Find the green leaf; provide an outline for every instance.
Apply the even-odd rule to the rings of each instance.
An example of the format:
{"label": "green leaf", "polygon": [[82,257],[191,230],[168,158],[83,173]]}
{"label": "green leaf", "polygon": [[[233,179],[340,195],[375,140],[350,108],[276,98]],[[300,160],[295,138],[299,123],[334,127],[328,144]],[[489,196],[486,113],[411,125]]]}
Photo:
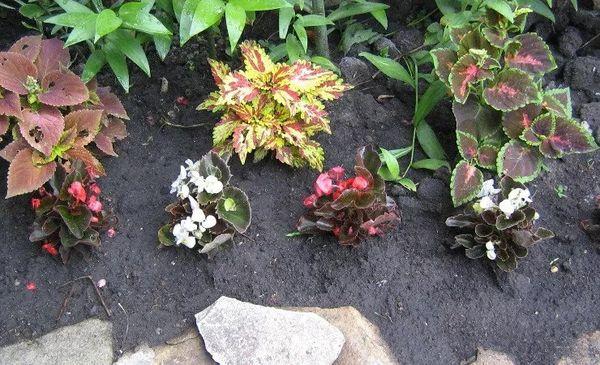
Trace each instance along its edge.
{"label": "green leaf", "polygon": [[22,5],[19,9],[19,13],[25,17],[31,19],[38,18],[46,14],[45,10],[41,7],[39,5],[35,4],[31,3],[33,4],[26,4]]}
{"label": "green leaf", "polygon": [[[387,151],[389,152],[397,159],[399,159],[410,154],[412,150],[412,147],[410,146],[404,148],[391,150]],[[383,158],[383,156],[380,156],[380,158]]]}
{"label": "green leaf", "polygon": [[97,231],[91,228],[89,228],[83,233],[82,237],[79,238],[75,236],[66,227],[62,226],[59,233],[60,240],[62,247],[69,248],[74,247],[79,244],[84,244],[92,246],[98,246],[100,242],[99,235]]}
{"label": "green leaf", "polygon": [[59,205],[59,206],[54,207],[54,211],[56,211],[61,217],[71,233],[77,238],[79,239],[83,238],[85,232],[89,227],[92,215],[91,211],[84,206],[78,206],[72,209],[66,206]]}
{"label": "green leaf", "polygon": [[[229,186],[224,189],[222,196],[218,201],[216,210],[219,217],[232,225],[238,233],[244,233],[250,225],[251,219],[251,210],[247,195],[241,190],[237,188]],[[230,199],[234,201],[235,209],[226,209],[226,202]],[[227,203],[228,207],[231,208],[231,204]]]}
{"label": "green leaf", "polygon": [[429,158],[441,160],[446,160],[446,155],[443,148],[434,132],[427,122],[423,120],[417,127],[416,125],[417,133],[417,139],[421,147]]}
{"label": "green leaf", "polygon": [[93,79],[98,72],[99,72],[106,63],[106,58],[104,53],[101,49],[97,49],[91,53],[86,62],[81,76],[83,82],[86,83]]}
{"label": "green leaf", "polygon": [[363,2],[361,3],[345,3],[329,14],[328,18],[332,21],[336,21],[358,15],[362,14],[371,13],[375,11],[388,9],[390,7],[388,5],[380,3]]}
{"label": "green leaf", "polygon": [[321,15],[311,14],[312,15],[299,16],[297,22],[301,22],[299,23],[304,27],[313,27],[330,25],[334,25],[334,24],[331,20],[326,17]]}
{"label": "green leaf", "polygon": [[118,30],[106,36],[107,41],[115,45],[115,47],[119,49],[121,53],[125,54],[128,58],[141,68],[150,77],[150,67],[147,58],[139,40],[133,36],[130,32],[123,30]]}
{"label": "green leaf", "polygon": [[384,29],[388,29],[388,20],[386,12],[387,11],[383,9],[379,9],[371,12],[371,15],[381,24]]}
{"label": "green leaf", "polygon": [[129,74],[125,55],[117,48],[111,43],[107,43],[103,48],[107,61],[110,67],[117,78],[117,79],[125,91],[128,92],[130,84],[129,83]]}
{"label": "green leaf", "polygon": [[398,62],[388,58],[377,56],[367,52],[363,52],[358,55],[367,59],[377,68],[383,73],[389,77],[398,80],[402,81],[406,83],[414,88],[414,81],[406,69]]}
{"label": "green leaf", "polygon": [[170,36],[157,35],[153,37],[153,41],[157,52],[162,61],[164,61],[171,47],[172,41],[172,37]]}
{"label": "green leaf", "polygon": [[512,23],[514,20],[514,14],[510,6],[507,1],[503,0],[485,0],[485,5],[490,8],[494,10],[503,16],[507,19]]}
{"label": "green leaf", "polygon": [[307,34],[305,28],[298,22],[293,23],[293,27],[298,38],[303,48],[304,52],[307,52],[308,48],[308,39]]}
{"label": "green leaf", "polygon": [[223,0],[186,0],[181,14],[180,27],[180,41],[181,45],[185,44],[191,37],[205,30],[218,23],[221,19],[225,10],[225,4]]}
{"label": "green leaf", "polygon": [[98,41],[102,37],[110,33],[119,28],[123,21],[117,16],[113,10],[109,9],[105,9],[97,16],[94,43]]}
{"label": "green leaf", "polygon": [[326,58],[321,56],[312,56],[311,58],[311,62],[318,65],[323,67],[338,74],[340,74],[340,70],[333,62]]}
{"label": "green leaf", "polygon": [[69,47],[80,42],[90,40],[94,38],[95,34],[95,21],[90,21],[86,23],[79,27],[75,27],[70,33],[65,43],[65,47]]}
{"label": "green leaf", "polygon": [[296,60],[304,58],[305,54],[301,43],[298,41],[297,37],[292,34],[288,34],[286,38],[286,49],[288,56],[289,61],[292,62],[296,61]]}
{"label": "green leaf", "polygon": [[295,12],[293,8],[283,8],[279,9],[279,35],[280,39],[285,39],[288,32],[291,21],[295,15]]}
{"label": "green leaf", "polygon": [[397,180],[397,183],[401,185],[407,189],[411,191],[416,192],[417,191],[417,187],[415,183],[410,178],[404,177],[404,178]]}
{"label": "green leaf", "polygon": [[517,2],[520,6],[529,8],[535,12],[545,17],[550,20],[554,23],[555,21],[555,17],[551,9],[545,4],[540,0],[517,0]]}
{"label": "green leaf", "polygon": [[420,98],[414,114],[413,121],[414,125],[419,125],[429,114],[438,103],[446,96],[447,88],[443,82],[438,80],[430,84],[428,88],[425,92]]}
{"label": "green leaf", "polygon": [[225,7],[225,18],[228,34],[230,45],[230,49],[232,53],[241,36],[245,26],[246,20],[246,11],[242,8],[230,2]]}
{"label": "green leaf", "polygon": [[92,13],[63,13],[49,18],[44,21],[46,23],[69,27],[73,28],[80,27],[86,27],[90,23],[95,25],[98,14]]}
{"label": "green leaf", "polygon": [[152,35],[172,35],[172,33],[154,16],[143,10],[145,4],[136,2],[129,2],[122,5],[119,10],[119,16],[123,22],[123,27],[125,27]]}
{"label": "green leaf", "polygon": [[70,0],[55,0],[54,2],[58,5],[64,10],[68,13],[93,13],[93,11],[84,5],[83,5],[76,1]]}
{"label": "green leaf", "polygon": [[445,167],[449,169],[450,171],[450,166],[448,162],[449,161],[444,160],[432,159],[423,159],[418,161],[417,161],[412,164],[411,167],[415,169],[425,169],[435,171],[441,168],[441,167]]}
{"label": "green leaf", "polygon": [[262,11],[273,10],[292,7],[293,6],[284,0],[230,0],[229,2],[234,4],[248,11]]}
{"label": "green leaf", "polygon": [[158,232],[158,239],[161,245],[166,246],[172,246],[176,243],[175,238],[172,232],[172,224],[168,224],[161,227]]}
{"label": "green leaf", "polygon": [[383,156],[382,162],[384,162],[391,175],[391,176],[394,180],[399,178],[400,170],[399,165],[397,160],[388,150],[381,148],[380,148],[382,156]]}

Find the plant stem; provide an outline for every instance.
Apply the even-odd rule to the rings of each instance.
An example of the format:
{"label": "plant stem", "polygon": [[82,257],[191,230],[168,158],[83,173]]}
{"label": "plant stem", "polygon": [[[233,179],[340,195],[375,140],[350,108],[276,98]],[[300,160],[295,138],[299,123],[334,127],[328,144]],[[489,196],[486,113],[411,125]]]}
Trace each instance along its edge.
{"label": "plant stem", "polygon": [[[330,57],[329,47],[327,33],[327,29],[326,25],[316,27],[316,35],[315,42],[316,54],[325,58],[329,59]],[[325,9],[324,0],[312,0],[312,14],[318,15],[325,16]]]}
{"label": "plant stem", "polygon": [[216,51],[214,31],[211,26],[208,30],[207,28],[206,36],[206,40],[208,43],[208,52],[209,58],[214,59],[216,59]]}
{"label": "plant stem", "polygon": [[[413,130],[410,159],[409,163],[406,168],[402,176],[402,178],[406,177],[413,163],[414,159],[415,148],[417,129],[417,125],[414,124],[414,117],[413,120]],[[415,90],[415,105],[414,107],[415,113],[418,108],[419,102],[419,76],[418,65],[412,57],[413,61],[414,68]],[[409,67],[409,71],[413,69]]]}

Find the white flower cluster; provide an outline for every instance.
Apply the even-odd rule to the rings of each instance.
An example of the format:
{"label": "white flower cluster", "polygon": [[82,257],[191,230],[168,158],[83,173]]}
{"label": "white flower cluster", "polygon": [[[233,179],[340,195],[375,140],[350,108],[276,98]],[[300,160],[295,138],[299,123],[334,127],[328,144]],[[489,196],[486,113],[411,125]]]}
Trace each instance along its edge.
{"label": "white flower cluster", "polygon": [[210,194],[219,194],[223,189],[223,184],[216,176],[212,175],[205,177],[200,175],[199,169],[200,165],[200,161],[194,162],[188,159],[185,162],[188,167],[180,166],[180,173],[176,180],[172,184],[170,193],[177,193],[177,196],[181,199],[185,199],[189,197],[191,193],[200,193],[205,191]]}
{"label": "white flower cluster", "polygon": [[212,215],[206,215],[197,202],[192,196],[188,197],[192,211],[192,215],[182,220],[174,226],[172,232],[176,239],[176,245],[184,245],[190,248],[194,248],[198,240],[202,238],[204,232],[217,224],[216,218]]}
{"label": "white flower cluster", "polygon": [[493,241],[488,241],[485,246],[486,248],[486,254],[489,260],[494,260],[496,259],[495,244]]}
{"label": "white flower cluster", "polygon": [[494,181],[491,179],[484,182],[482,189],[478,196],[482,199],[477,204],[481,211],[492,209],[497,207],[500,210],[509,218],[517,210],[532,202],[530,195],[530,191],[527,189],[516,188],[510,191],[507,199],[502,200],[497,206],[493,198],[502,190],[494,188]]}

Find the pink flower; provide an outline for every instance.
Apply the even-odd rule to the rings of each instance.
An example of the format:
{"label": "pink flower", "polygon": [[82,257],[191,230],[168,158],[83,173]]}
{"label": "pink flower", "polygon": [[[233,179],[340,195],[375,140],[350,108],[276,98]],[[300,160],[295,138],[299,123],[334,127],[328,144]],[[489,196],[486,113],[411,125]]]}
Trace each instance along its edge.
{"label": "pink flower", "polygon": [[48,242],[45,242],[41,247],[42,249],[48,253],[53,256],[57,256],[58,255],[58,251],[56,247],[52,243]]}
{"label": "pink flower", "polygon": [[337,226],[332,229],[332,231],[333,235],[337,237],[339,237],[339,236],[341,232],[341,227]]}
{"label": "pink flower", "polygon": [[380,230],[378,229],[374,226],[369,226],[368,230],[368,234],[372,236],[374,236],[380,234]]}
{"label": "pink flower", "polygon": [[367,187],[368,189],[369,184],[368,180],[363,177],[359,176],[355,177],[352,183],[352,188],[359,190],[365,190]]}
{"label": "pink flower", "polygon": [[303,201],[303,205],[308,208],[313,208],[318,198],[317,197],[315,194],[311,194],[311,195],[306,197]]}
{"label": "pink flower", "polygon": [[185,97],[184,96],[180,96],[176,98],[176,103],[182,106],[187,106],[189,104],[189,100]]}
{"label": "pink flower", "polygon": [[102,194],[101,193],[101,190],[98,184],[94,183],[90,186],[90,190],[93,194],[98,195]]}
{"label": "pink flower", "polygon": [[332,179],[338,181],[342,179],[343,179],[345,170],[344,169],[342,166],[338,166],[331,168],[328,172],[328,176]]}
{"label": "pink flower", "polygon": [[99,201],[95,195],[91,195],[89,199],[87,205],[90,210],[95,213],[101,212],[103,207],[101,202]]}
{"label": "pink flower", "polygon": [[34,291],[38,288],[37,287],[35,283],[30,281],[26,283],[26,289],[30,291]]}
{"label": "pink flower", "polygon": [[323,173],[318,176],[318,177],[314,184],[314,189],[317,197],[320,197],[324,195],[329,195],[332,193],[333,189],[333,184],[332,180],[327,173]]}
{"label": "pink flower", "polygon": [[110,239],[111,238],[115,237],[116,233],[115,229],[111,227],[109,230],[108,228],[107,235]]}
{"label": "pink flower", "polygon": [[33,210],[35,210],[39,208],[41,204],[41,200],[36,198],[32,198],[31,201],[31,206]]}
{"label": "pink flower", "polygon": [[91,223],[97,223],[99,222],[99,218],[95,216],[92,216],[91,219]]}
{"label": "pink flower", "polygon": [[68,193],[77,201],[84,203],[85,203],[87,196],[86,192],[83,186],[80,181],[76,181],[72,183],[68,189]]}

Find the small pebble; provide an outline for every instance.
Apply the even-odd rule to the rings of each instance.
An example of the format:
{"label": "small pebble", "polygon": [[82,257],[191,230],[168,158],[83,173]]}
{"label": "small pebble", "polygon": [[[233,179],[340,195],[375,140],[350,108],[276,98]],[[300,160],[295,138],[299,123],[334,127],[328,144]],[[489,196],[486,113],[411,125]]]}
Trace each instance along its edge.
{"label": "small pebble", "polygon": [[100,288],[104,288],[102,287],[106,286],[106,280],[104,279],[100,279],[97,283],[97,287]]}
{"label": "small pebble", "polygon": [[164,94],[168,92],[169,84],[168,80],[164,77],[161,78],[161,83],[160,92]]}
{"label": "small pebble", "polygon": [[559,269],[557,266],[553,265],[550,270],[552,273],[556,273],[560,270]]}

